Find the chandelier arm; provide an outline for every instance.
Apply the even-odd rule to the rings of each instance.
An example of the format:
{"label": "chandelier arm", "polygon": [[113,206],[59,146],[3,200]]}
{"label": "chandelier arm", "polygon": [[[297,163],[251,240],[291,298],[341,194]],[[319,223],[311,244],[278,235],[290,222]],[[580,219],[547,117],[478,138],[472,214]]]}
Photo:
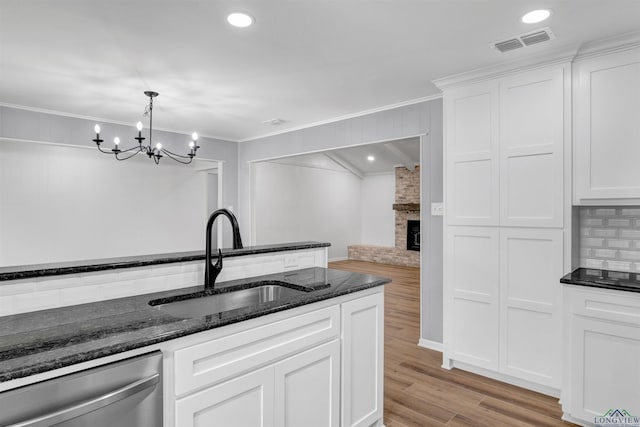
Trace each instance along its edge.
{"label": "chandelier arm", "polygon": [[135,146],[125,150],[121,150],[120,153],[126,153],[132,151],[137,150],[137,153],[142,151],[142,150],[140,146]]}
{"label": "chandelier arm", "polygon": [[120,161],[128,160],[129,159],[135,156],[141,152],[143,150],[139,150],[128,156],[123,158],[119,158],[118,155],[119,154],[126,152],[131,151],[131,149],[128,150],[120,152],[122,153],[117,153],[115,156],[116,159]]}
{"label": "chandelier arm", "polygon": [[100,152],[106,154],[114,154],[112,150],[110,150],[106,151],[102,149],[100,145],[97,146],[97,147]]}
{"label": "chandelier arm", "polygon": [[179,157],[180,158],[187,159],[192,158],[192,156],[188,156],[182,155],[177,154],[170,151],[165,148],[162,148],[162,151],[167,154],[171,156]]}
{"label": "chandelier arm", "polygon": [[[182,156],[172,153],[169,151],[163,148],[162,151],[164,153],[173,160],[186,165],[191,163],[193,159],[193,157],[186,156]],[[184,161],[179,158],[179,157],[184,158],[188,158],[189,160],[188,161]]]}

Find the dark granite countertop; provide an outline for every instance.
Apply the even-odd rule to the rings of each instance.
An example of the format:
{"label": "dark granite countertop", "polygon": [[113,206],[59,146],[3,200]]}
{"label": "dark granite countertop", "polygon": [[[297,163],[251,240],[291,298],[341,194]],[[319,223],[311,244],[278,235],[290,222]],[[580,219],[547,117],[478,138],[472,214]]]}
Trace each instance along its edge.
{"label": "dark granite countertop", "polygon": [[586,268],[579,268],[559,279],[561,283],[608,289],[612,290],[636,292],[640,292],[640,274],[635,273],[596,269]]}
{"label": "dark granite countertop", "polygon": [[173,317],[149,305],[150,301],[203,291],[203,286],[199,286],[80,305],[0,317],[0,383],[154,344],[276,312],[382,285],[391,281],[385,278],[337,270],[314,267],[300,270],[220,283],[216,285],[220,292],[228,291],[232,287],[249,287],[252,282],[274,280],[314,289],[286,299],[194,318]]}
{"label": "dark granite countertop", "polygon": [[[204,260],[205,256],[205,251],[195,251],[191,252],[184,252],[114,258],[56,263],[18,266],[0,267],[0,281],[12,280],[48,276],[93,272],[116,269],[139,267],[162,264]],[[240,249],[221,249],[225,258],[239,256],[295,250],[329,247],[330,243],[311,241],[302,242],[253,246]]]}

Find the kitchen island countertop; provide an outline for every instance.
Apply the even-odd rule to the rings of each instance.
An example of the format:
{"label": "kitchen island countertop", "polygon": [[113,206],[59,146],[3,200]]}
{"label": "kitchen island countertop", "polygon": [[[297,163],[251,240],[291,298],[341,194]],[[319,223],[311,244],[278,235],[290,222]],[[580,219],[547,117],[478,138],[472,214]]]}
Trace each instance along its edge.
{"label": "kitchen island countertop", "polygon": [[338,270],[315,267],[301,270],[223,282],[216,285],[216,289],[242,287],[254,282],[269,280],[280,281],[315,289],[285,299],[194,318],[173,317],[149,305],[149,301],[203,291],[203,286],[191,287],[92,303],[0,317],[0,382],[4,382],[139,348],[300,306],[383,285],[391,281],[387,278]]}

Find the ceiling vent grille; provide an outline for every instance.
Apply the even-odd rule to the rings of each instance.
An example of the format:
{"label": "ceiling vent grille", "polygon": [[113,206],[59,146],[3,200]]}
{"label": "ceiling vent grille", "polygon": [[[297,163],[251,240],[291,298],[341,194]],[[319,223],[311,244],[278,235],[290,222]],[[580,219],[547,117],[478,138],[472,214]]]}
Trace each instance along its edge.
{"label": "ceiling vent grille", "polygon": [[495,43],[495,48],[501,52],[505,52],[523,47],[524,47],[523,43],[518,39],[514,38],[509,40],[504,41]]}
{"label": "ceiling vent grille", "polygon": [[489,44],[500,52],[505,52],[529,46],[554,39],[555,39],[555,36],[549,27],[545,27],[545,28],[510,38],[509,39]]}

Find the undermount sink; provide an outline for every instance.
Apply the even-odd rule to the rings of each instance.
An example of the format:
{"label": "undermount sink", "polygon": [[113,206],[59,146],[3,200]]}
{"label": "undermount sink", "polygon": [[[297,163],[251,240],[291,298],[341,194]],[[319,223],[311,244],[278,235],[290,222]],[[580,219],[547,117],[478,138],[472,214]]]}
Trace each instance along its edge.
{"label": "undermount sink", "polygon": [[150,301],[149,304],[162,312],[175,317],[188,318],[201,317],[246,307],[254,306],[265,303],[282,300],[301,295],[312,290],[278,281],[270,281],[246,284],[237,290],[222,290],[204,291],[186,295]]}

